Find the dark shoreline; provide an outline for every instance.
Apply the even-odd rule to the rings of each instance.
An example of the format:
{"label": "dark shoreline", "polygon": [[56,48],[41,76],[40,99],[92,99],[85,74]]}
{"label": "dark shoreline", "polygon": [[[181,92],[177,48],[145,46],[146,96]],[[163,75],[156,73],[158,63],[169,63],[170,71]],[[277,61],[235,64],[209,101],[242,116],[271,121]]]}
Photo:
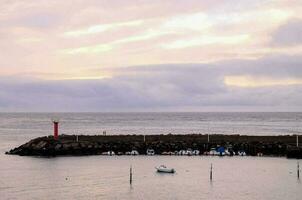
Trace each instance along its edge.
{"label": "dark shoreline", "polygon": [[100,135],[60,135],[57,141],[53,136],[48,136],[36,138],[16,148],[10,150],[5,154],[10,154],[24,156],[58,156],[69,155],[73,156],[92,155],[101,155],[105,152],[112,151],[116,154],[123,155],[135,149],[140,155],[145,155],[147,149],[154,149],[156,155],[171,154],[176,151],[191,149],[200,151],[201,156],[212,148],[216,148],[220,146],[224,147],[232,152],[244,151],[247,155],[254,156],[260,155],[269,156],[285,156],[289,158],[302,158],[302,149],[296,147],[296,135],[268,136],[225,135],[210,135],[210,140],[208,143],[208,135],[197,134],[181,135],[175,135],[170,134],[166,135],[110,135],[106,136]]}

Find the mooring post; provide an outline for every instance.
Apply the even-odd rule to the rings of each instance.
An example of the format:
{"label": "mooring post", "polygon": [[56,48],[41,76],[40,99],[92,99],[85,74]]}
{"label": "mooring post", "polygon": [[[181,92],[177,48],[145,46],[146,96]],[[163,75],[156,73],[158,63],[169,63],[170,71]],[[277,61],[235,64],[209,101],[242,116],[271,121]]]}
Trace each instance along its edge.
{"label": "mooring post", "polygon": [[144,144],[146,141],[146,136],[144,134]]}
{"label": "mooring post", "polygon": [[207,140],[209,141],[207,141],[209,144],[210,140],[210,127],[208,123],[208,136]]}
{"label": "mooring post", "polygon": [[132,185],[132,164],[130,167],[130,185]]}
{"label": "mooring post", "polygon": [[76,142],[80,141],[79,140],[78,135],[76,135]]}
{"label": "mooring post", "polygon": [[299,138],[297,133],[296,138],[296,146],[299,147]]}
{"label": "mooring post", "polygon": [[211,162],[210,175],[210,179],[212,182],[212,164]]}
{"label": "mooring post", "polygon": [[300,170],[299,167],[299,160],[297,163],[297,178],[299,179]]}

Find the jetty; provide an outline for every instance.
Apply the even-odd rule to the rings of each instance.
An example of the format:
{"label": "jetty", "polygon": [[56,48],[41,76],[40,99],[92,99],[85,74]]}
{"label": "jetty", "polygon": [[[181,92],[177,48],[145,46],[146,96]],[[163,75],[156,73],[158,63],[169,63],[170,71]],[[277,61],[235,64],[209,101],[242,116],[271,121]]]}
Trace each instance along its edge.
{"label": "jetty", "polygon": [[236,155],[236,152],[244,151],[246,155],[255,156],[285,156],[289,158],[302,158],[302,148],[297,146],[296,135],[266,136],[229,135],[214,134],[209,137],[207,134],[190,134],[176,135],[172,134],[160,135],[66,135],[62,135],[53,135],[36,138],[20,146],[7,151],[6,154],[25,156],[58,156],[69,155],[73,156],[96,155],[134,155],[130,152],[137,152],[136,155],[147,155],[147,151],[152,149],[155,155],[180,155],[175,152],[191,149],[196,151],[200,155],[206,155],[211,149],[223,147],[235,153],[231,155]]}

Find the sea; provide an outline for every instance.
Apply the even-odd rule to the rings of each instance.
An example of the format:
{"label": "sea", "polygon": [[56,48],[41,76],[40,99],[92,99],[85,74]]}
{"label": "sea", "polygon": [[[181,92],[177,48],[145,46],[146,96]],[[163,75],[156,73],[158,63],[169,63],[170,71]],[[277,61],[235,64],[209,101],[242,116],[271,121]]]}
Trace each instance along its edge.
{"label": "sea", "polygon": [[[105,130],[107,135],[126,134],[142,134],[146,135],[159,134],[230,134],[253,135],[290,135],[301,134],[302,128],[302,113],[295,112],[269,113],[233,112],[217,113],[180,112],[176,113],[146,112],[128,113],[121,113],[0,113],[0,199],[23,199],[27,200],[38,199],[54,200],[61,199],[151,199],[243,199],[247,200],[258,199],[290,199],[302,199],[302,184],[297,175],[298,163],[302,169],[302,161],[283,157],[249,157],[176,156],[70,156],[50,158],[34,157],[24,157],[13,155],[6,155],[5,152],[26,142],[33,138],[52,134],[53,130],[52,119],[60,119],[60,134],[71,134],[102,135]],[[155,167],[162,164],[175,168],[176,174],[160,174],[156,173]],[[129,172],[131,166],[133,171],[133,180],[131,185],[129,181],[130,177]],[[213,179],[210,181],[210,170],[213,165]]]}

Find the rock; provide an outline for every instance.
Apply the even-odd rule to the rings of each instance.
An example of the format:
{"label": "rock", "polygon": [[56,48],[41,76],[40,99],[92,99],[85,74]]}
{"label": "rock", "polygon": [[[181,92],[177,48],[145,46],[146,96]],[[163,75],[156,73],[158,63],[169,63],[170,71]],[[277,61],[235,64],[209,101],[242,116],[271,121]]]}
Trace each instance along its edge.
{"label": "rock", "polygon": [[45,147],[47,143],[47,142],[44,141],[40,141],[35,147],[34,149],[41,149],[45,148]]}
{"label": "rock", "polygon": [[55,149],[56,151],[61,149],[62,148],[62,144],[56,144]]}
{"label": "rock", "polygon": [[79,147],[79,143],[73,143],[70,145],[74,148],[75,148]]}

